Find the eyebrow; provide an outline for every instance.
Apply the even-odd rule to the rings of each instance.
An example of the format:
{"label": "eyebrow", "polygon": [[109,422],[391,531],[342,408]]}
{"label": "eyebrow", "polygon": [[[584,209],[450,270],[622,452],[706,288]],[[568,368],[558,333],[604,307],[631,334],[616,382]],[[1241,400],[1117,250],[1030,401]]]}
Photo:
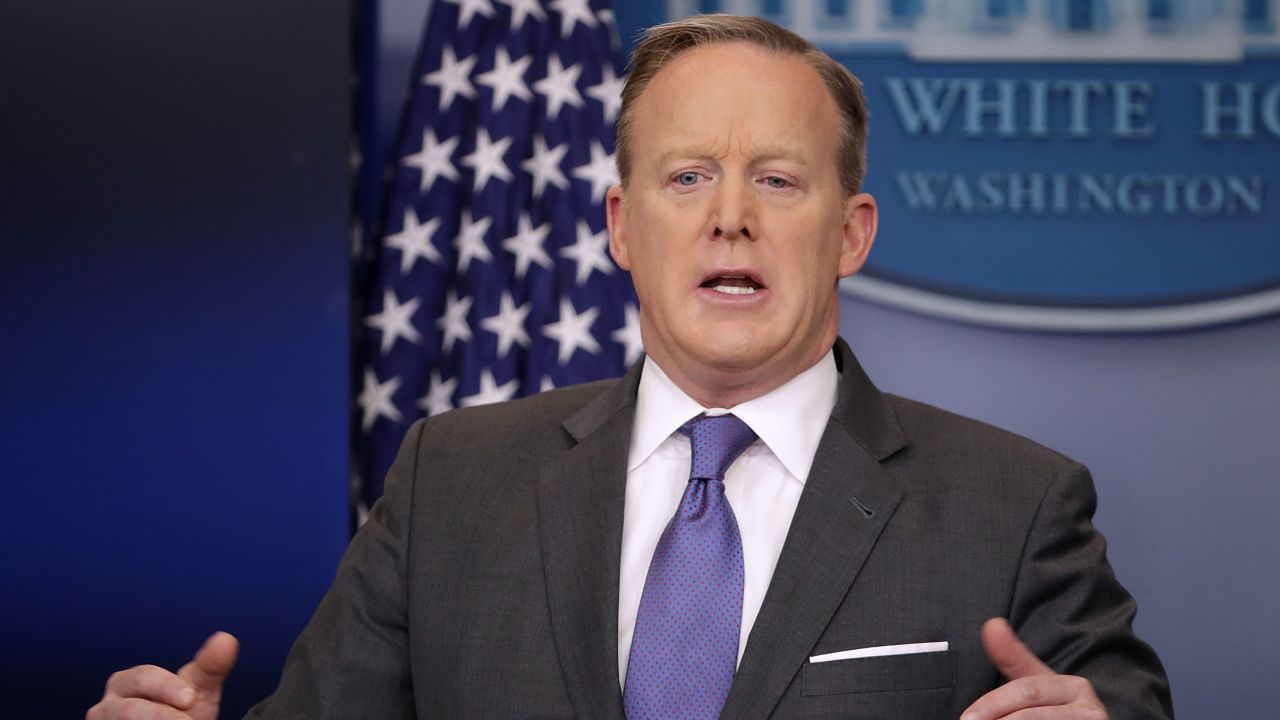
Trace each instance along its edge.
{"label": "eyebrow", "polygon": [[[807,160],[799,151],[790,151],[784,146],[764,147],[751,158],[751,163],[756,164],[776,160],[786,160],[802,166],[809,165]],[[679,148],[661,153],[658,157],[659,164],[664,165],[674,160],[681,159],[692,159],[696,160],[709,159],[718,159],[718,155],[704,148],[686,147],[688,148]]]}

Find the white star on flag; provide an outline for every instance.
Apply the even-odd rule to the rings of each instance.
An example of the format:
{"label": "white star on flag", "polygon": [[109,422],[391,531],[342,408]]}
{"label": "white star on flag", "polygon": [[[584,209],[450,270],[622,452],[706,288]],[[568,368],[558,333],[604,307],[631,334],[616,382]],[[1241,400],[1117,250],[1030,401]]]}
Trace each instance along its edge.
{"label": "white star on flag", "polygon": [[449,107],[458,95],[468,98],[474,98],[477,92],[468,77],[479,56],[473,56],[464,60],[458,60],[452,47],[446,46],[443,50],[441,65],[439,69],[423,76],[422,83],[440,87],[439,111],[443,114]]}
{"label": "white star on flag", "polygon": [[560,298],[560,319],[556,322],[542,326],[543,334],[548,337],[557,340],[559,344],[558,362],[562,365],[566,363],[577,349],[581,348],[593,354],[600,353],[600,345],[589,330],[599,313],[599,307],[591,307],[580,314],[576,313],[571,301],[567,298]]}
{"label": "white star on flag", "polygon": [[614,265],[606,253],[608,238],[607,229],[592,235],[586,220],[578,220],[576,227],[577,232],[576,241],[573,245],[566,246],[560,250],[560,256],[572,258],[577,264],[575,283],[580,286],[586,282],[592,271],[597,269],[607,275],[612,274]]}
{"label": "white star on flag", "polygon": [[556,186],[563,190],[568,188],[569,182],[561,169],[560,164],[570,147],[569,143],[564,143],[553,149],[548,149],[545,138],[539,135],[534,137],[533,142],[534,148],[532,156],[521,163],[521,168],[533,176],[533,194],[535,199],[540,200],[548,183]]}
{"label": "white star on flag", "polygon": [[495,10],[489,0],[445,0],[448,2],[459,5],[459,10],[458,29],[462,30],[466,28],[474,16],[478,14],[487,17],[492,18],[495,14]]}
{"label": "white star on flag", "polygon": [[510,136],[493,143],[486,129],[482,128],[477,133],[476,145],[472,153],[462,158],[461,163],[474,169],[473,189],[478,193],[491,178],[496,177],[507,182],[511,181],[513,177],[503,158],[513,140]]}
{"label": "white star on flag", "polygon": [[468,407],[506,401],[512,399],[519,386],[519,380],[514,378],[503,385],[498,386],[491,370],[486,368],[482,372],[480,376],[480,389],[477,394],[461,398],[461,406]]}
{"label": "white star on flag", "polygon": [[628,304],[624,307],[625,315],[625,325],[611,333],[610,338],[625,347],[625,363],[629,366],[635,363],[643,352],[643,346],[640,327],[638,310],[635,306]]}
{"label": "white star on flag", "polygon": [[617,77],[611,66],[605,65],[602,70],[602,78],[599,84],[589,87],[586,91],[587,95],[602,103],[605,121],[613,123],[621,106],[621,94],[625,81],[625,77]]}
{"label": "white star on flag", "polygon": [[576,22],[581,22],[588,27],[595,27],[598,21],[589,7],[589,0],[552,0],[550,4],[552,10],[558,12],[561,16],[561,37],[568,37],[571,33]]}
{"label": "white star on flag", "polygon": [[423,131],[421,149],[417,153],[405,156],[402,160],[403,165],[420,169],[420,192],[425,193],[439,176],[456,181],[458,177],[458,172],[451,159],[453,153],[458,143],[458,138],[451,138],[439,143],[433,131],[429,128]]}
{"label": "white star on flag", "polygon": [[531,103],[533,96],[523,78],[533,58],[529,55],[513,62],[505,47],[499,47],[496,54],[494,68],[477,76],[476,82],[491,88],[493,92],[492,110],[496,113],[503,108],[510,97],[514,96]]}
{"label": "white star on flag", "polygon": [[538,20],[545,20],[546,16],[538,0],[497,0],[501,3],[510,6],[512,14],[511,25],[512,30],[520,30],[526,18],[531,16]]}
{"label": "white star on flag", "polygon": [[385,417],[394,422],[398,422],[402,416],[392,399],[401,384],[400,377],[393,377],[384,383],[379,383],[373,369],[365,369],[363,388],[358,400],[363,412],[362,428],[367,431],[379,417]]}
{"label": "white star on flag", "polygon": [[446,307],[436,323],[436,327],[444,332],[442,346],[446,353],[450,351],[456,341],[470,342],[472,338],[472,333],[466,317],[473,303],[473,298],[469,297],[459,300],[454,289],[448,292],[446,303]]}
{"label": "white star on flag", "polygon": [[418,400],[417,406],[423,410],[430,416],[437,415],[453,409],[452,398],[458,384],[458,378],[454,377],[442,381],[439,370],[433,370],[430,379],[428,392]]}
{"label": "white star on flag", "polygon": [[563,67],[558,56],[553,53],[548,60],[547,77],[534,82],[534,88],[547,98],[547,118],[552,119],[557,117],[565,103],[580,109],[585,104],[576,85],[582,66]]}
{"label": "white star on flag", "polygon": [[392,348],[396,340],[401,337],[415,344],[421,340],[421,336],[410,320],[420,305],[422,299],[414,297],[401,305],[392,289],[384,289],[383,306],[381,313],[368,316],[365,320],[366,325],[380,330],[382,334],[381,350],[384,354]]}
{"label": "white star on flag", "polygon": [[497,335],[498,339],[498,357],[505,357],[514,342],[528,348],[530,339],[524,327],[524,323],[531,310],[529,302],[517,308],[509,291],[502,295],[500,302],[500,309],[497,315],[482,319],[480,324],[482,328]]}
{"label": "white star on flag", "polygon": [[516,263],[515,267],[517,279],[523,280],[531,262],[549,270],[553,269],[553,262],[544,249],[544,242],[551,229],[550,223],[544,223],[537,228],[533,228],[528,213],[522,213],[519,218],[517,235],[502,241],[502,247],[515,255]]}
{"label": "white star on flag", "polygon": [[424,224],[420,224],[415,211],[411,208],[406,208],[404,215],[404,219],[401,231],[385,238],[384,243],[386,247],[399,250],[401,254],[400,274],[408,274],[418,259],[423,258],[434,265],[440,261],[441,257],[431,238],[441,222],[434,217]]}
{"label": "white star on flag", "polygon": [[455,242],[458,252],[458,272],[466,272],[472,260],[476,259],[482,262],[488,262],[492,260],[492,254],[485,242],[484,237],[492,223],[492,217],[487,217],[477,220],[474,211],[468,210],[468,218],[463,220],[463,226],[460,230]]}
{"label": "white star on flag", "polygon": [[617,173],[615,156],[605,152],[603,146],[597,141],[593,141],[590,146],[591,161],[573,169],[572,173],[574,177],[583,180],[589,181],[592,187],[592,201],[598,203],[603,201],[609,187],[619,182]]}

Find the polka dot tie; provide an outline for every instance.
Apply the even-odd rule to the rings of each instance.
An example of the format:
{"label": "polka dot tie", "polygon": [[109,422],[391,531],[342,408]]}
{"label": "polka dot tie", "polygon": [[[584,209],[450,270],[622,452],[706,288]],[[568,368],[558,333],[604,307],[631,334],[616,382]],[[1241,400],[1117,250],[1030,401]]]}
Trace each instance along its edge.
{"label": "polka dot tie", "polygon": [[743,596],[743,553],[737,520],[725,496],[724,472],[756,438],[754,431],[733,415],[694,418],[680,429],[691,438],[692,460],[690,479],[675,514],[660,539],[650,565],[637,616],[627,670],[624,703],[627,720],[713,720],[719,716],[732,684],[739,642]]}

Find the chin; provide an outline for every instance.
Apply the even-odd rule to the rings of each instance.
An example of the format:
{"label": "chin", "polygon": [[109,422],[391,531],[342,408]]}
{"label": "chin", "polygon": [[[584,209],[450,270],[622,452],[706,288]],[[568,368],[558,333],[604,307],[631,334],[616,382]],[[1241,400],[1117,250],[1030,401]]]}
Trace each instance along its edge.
{"label": "chin", "polygon": [[759,367],[765,363],[772,354],[771,347],[760,334],[745,328],[719,328],[700,333],[691,349],[694,355],[702,358],[709,365],[727,370],[745,370]]}

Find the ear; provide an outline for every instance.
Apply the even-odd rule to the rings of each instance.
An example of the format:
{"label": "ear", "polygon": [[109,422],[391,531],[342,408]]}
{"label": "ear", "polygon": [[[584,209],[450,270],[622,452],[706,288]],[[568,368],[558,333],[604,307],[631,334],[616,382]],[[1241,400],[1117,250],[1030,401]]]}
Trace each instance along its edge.
{"label": "ear", "polygon": [[845,205],[842,248],[839,265],[839,277],[847,277],[859,271],[865,263],[874,241],[878,225],[878,209],[874,197],[867,193],[860,193],[849,197]]}
{"label": "ear", "polygon": [[609,188],[606,197],[606,211],[610,253],[619,267],[627,271],[631,270],[625,214],[626,205],[625,190],[619,185],[614,185]]}

